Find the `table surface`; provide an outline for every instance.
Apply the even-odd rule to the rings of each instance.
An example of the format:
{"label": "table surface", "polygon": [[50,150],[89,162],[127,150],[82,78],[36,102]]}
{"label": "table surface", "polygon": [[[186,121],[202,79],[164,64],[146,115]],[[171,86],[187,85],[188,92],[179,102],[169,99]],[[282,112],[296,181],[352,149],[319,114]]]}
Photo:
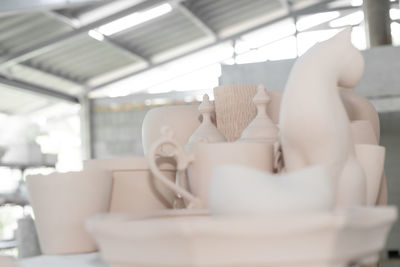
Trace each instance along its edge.
{"label": "table surface", "polygon": [[103,262],[101,258],[99,253],[90,253],[88,254],[61,255],[43,255],[31,258],[26,259],[22,259],[18,261],[18,267],[108,267],[108,265]]}

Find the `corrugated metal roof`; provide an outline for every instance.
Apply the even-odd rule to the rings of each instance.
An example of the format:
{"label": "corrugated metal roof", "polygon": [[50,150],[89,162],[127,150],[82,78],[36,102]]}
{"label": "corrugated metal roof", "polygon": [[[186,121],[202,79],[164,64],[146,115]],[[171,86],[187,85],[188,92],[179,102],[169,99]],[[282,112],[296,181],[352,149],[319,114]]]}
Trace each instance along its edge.
{"label": "corrugated metal roof", "polygon": [[[148,68],[196,50],[213,42],[224,41],[232,36],[264,24],[274,18],[271,14],[289,14],[285,0],[175,0],[171,1],[157,0],[120,0],[118,1],[105,1],[102,5],[96,4],[55,11],[38,11],[16,15],[0,16],[0,74],[18,79],[28,83],[64,93],[76,95],[82,93],[85,88],[94,84],[99,87],[108,83],[112,83],[120,78]],[[127,9],[139,12],[158,6],[162,3],[170,3],[173,9],[170,13],[164,15],[110,36],[103,42],[88,36],[87,23],[95,29],[106,23],[108,17],[114,20]],[[320,3],[325,0],[289,0],[295,9],[319,2]],[[102,10],[97,15],[93,15],[97,10]],[[4,60],[9,65],[4,69]],[[99,85],[91,81],[102,81]],[[0,99],[4,98],[0,89]],[[6,93],[9,97],[10,89]]]}
{"label": "corrugated metal roof", "polygon": [[25,114],[44,107],[50,104],[51,102],[50,100],[39,95],[36,95],[32,93],[24,92],[12,87],[4,85],[0,85],[0,112],[8,114]]}
{"label": "corrugated metal roof", "polygon": [[40,43],[51,38],[69,31],[71,31],[71,27],[68,26],[44,13],[27,13],[27,14],[2,17],[0,20],[0,45],[2,53],[11,53],[23,50],[27,48]]}
{"label": "corrugated metal roof", "polygon": [[177,10],[174,11],[166,15],[155,21],[150,22],[142,26],[116,34],[112,37],[114,38],[130,47],[135,51],[147,58],[151,58],[160,53],[192,41],[206,37],[207,35],[192,22],[183,15]]}
{"label": "corrugated metal roof", "polygon": [[101,42],[92,38],[87,34],[82,34],[64,43],[61,46],[51,51],[31,59],[26,62],[31,66],[33,66],[47,72],[56,74],[78,82],[83,83],[89,79],[94,77],[137,62],[134,58],[129,57],[123,52],[111,46],[105,42]]}
{"label": "corrugated metal roof", "polygon": [[281,1],[250,0],[233,1],[229,0],[220,0],[216,1],[212,0],[190,0],[184,2],[187,7],[200,18],[210,27],[217,32],[244,22],[244,21],[258,17],[270,12],[275,12],[276,10],[284,8]]}
{"label": "corrugated metal roof", "polygon": [[[20,64],[12,67],[7,71],[12,74],[13,78],[30,83],[34,85],[45,87],[56,91],[73,95],[77,95],[81,93],[84,87],[78,84],[65,79],[40,70],[24,65]],[[0,95],[1,98],[1,92]]]}

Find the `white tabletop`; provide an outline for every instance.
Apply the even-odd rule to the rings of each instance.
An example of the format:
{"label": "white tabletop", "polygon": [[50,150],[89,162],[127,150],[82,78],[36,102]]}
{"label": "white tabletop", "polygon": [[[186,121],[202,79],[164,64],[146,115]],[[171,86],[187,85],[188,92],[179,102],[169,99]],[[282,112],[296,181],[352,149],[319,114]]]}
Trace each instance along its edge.
{"label": "white tabletop", "polygon": [[87,254],[62,255],[43,255],[36,257],[20,260],[18,262],[18,267],[79,267],[107,267],[109,266],[102,261],[99,253],[91,253]]}

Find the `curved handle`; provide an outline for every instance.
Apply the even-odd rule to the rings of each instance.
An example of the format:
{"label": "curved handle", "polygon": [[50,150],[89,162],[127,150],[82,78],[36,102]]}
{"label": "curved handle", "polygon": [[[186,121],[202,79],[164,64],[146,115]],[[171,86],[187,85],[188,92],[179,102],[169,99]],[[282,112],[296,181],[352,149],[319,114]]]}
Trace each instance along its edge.
{"label": "curved handle", "polygon": [[[175,159],[177,163],[177,171],[182,171],[186,169],[190,163],[194,161],[193,155],[186,155],[182,147],[175,141],[173,137],[174,133],[169,127],[163,127],[161,130],[162,137],[151,145],[149,152],[147,157],[150,169],[154,176],[162,182],[166,186],[171,190],[178,194],[182,197],[189,202],[188,208],[198,208],[202,207],[200,199],[196,197],[185,189],[169,180],[159,169],[156,162],[158,157],[171,157]],[[165,145],[169,145],[172,150],[168,151],[163,150]]]}
{"label": "curved handle", "polygon": [[278,141],[274,143],[274,165],[273,167],[274,173],[279,173],[283,171],[284,165],[282,149],[280,142],[278,142]]}

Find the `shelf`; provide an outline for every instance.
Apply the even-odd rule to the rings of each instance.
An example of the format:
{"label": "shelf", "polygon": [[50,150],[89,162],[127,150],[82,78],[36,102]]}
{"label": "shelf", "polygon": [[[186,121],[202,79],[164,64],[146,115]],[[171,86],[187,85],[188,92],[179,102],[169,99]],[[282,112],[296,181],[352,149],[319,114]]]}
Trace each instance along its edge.
{"label": "shelf", "polygon": [[0,240],[0,250],[9,249],[15,248],[17,245],[17,244],[16,240]]}

